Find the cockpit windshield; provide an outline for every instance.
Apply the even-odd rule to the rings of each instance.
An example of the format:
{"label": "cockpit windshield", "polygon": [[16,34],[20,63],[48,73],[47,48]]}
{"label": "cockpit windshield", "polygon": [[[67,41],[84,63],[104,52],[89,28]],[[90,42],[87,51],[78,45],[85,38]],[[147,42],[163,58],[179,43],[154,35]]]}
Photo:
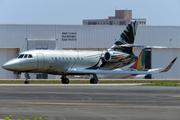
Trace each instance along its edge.
{"label": "cockpit windshield", "polygon": [[19,58],[17,57],[21,54],[17,54],[15,58]]}
{"label": "cockpit windshield", "polygon": [[19,54],[14,58],[32,58],[34,57],[30,54]]}
{"label": "cockpit windshield", "polygon": [[24,58],[27,58],[28,54],[26,54],[25,53]]}
{"label": "cockpit windshield", "polygon": [[33,58],[33,57],[30,53],[28,57],[29,58]]}
{"label": "cockpit windshield", "polygon": [[23,58],[24,54],[22,54],[17,58]]}

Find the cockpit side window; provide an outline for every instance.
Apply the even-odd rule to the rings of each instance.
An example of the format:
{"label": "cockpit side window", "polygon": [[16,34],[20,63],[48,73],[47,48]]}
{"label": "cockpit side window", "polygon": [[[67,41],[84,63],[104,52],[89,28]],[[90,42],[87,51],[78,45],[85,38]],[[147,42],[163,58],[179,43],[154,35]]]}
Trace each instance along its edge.
{"label": "cockpit side window", "polygon": [[28,57],[29,58],[33,58],[33,57],[30,53]]}
{"label": "cockpit side window", "polygon": [[24,58],[27,58],[28,54],[26,54],[25,53]]}
{"label": "cockpit side window", "polygon": [[24,54],[22,54],[17,58],[23,58]]}
{"label": "cockpit side window", "polygon": [[17,57],[21,54],[17,54],[15,58],[19,58]]}

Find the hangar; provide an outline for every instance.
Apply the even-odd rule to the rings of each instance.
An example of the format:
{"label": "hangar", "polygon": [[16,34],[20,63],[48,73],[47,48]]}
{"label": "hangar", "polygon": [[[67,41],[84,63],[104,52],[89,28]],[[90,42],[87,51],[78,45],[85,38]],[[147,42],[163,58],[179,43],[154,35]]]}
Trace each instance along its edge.
{"label": "hangar", "polygon": [[[115,41],[126,27],[125,25],[115,26],[103,25],[54,25],[48,24],[50,25],[36,24],[0,24],[0,53],[1,57],[0,62],[1,67],[6,61],[15,57],[18,52],[20,52],[31,49],[64,49],[85,50],[104,50],[112,46]],[[165,46],[169,48],[157,49],[152,49],[151,55],[152,57],[152,68],[166,67],[176,56],[179,57],[180,50],[180,26],[138,26],[137,33],[135,40],[135,44],[146,45]],[[180,65],[180,58],[178,58],[171,70],[166,73],[151,75],[155,79],[179,79],[180,77],[179,71]],[[12,72],[7,71],[0,67],[0,79],[17,79],[23,77],[15,74]],[[135,55],[138,55],[141,49],[137,48],[134,48]],[[55,76],[49,75],[48,78],[53,79],[59,79],[59,76]],[[36,75],[32,74],[31,75],[32,78],[35,78]]]}

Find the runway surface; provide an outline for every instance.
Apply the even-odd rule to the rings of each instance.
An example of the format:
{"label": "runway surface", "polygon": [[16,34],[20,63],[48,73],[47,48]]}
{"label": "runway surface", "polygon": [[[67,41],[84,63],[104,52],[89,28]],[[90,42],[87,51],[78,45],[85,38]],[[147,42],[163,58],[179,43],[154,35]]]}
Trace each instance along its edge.
{"label": "runway surface", "polygon": [[148,120],[180,120],[180,87],[173,87],[151,86],[131,86],[109,85],[0,85],[0,119],[7,117],[12,114],[14,119],[30,119],[42,117],[46,120],[52,119],[53,120],[141,120],[139,119]]}

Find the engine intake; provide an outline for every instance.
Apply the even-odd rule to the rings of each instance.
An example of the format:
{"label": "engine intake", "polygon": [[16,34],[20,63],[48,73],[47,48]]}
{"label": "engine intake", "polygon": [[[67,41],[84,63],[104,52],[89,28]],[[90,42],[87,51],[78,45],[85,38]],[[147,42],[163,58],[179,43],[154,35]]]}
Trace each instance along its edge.
{"label": "engine intake", "polygon": [[104,56],[104,60],[107,61],[109,61],[111,58],[111,54],[108,52],[106,52]]}
{"label": "engine intake", "polygon": [[112,52],[107,51],[104,55],[104,60],[107,62],[116,62],[120,60],[126,59],[126,58],[128,54],[125,54],[121,52],[116,52],[112,51]]}

